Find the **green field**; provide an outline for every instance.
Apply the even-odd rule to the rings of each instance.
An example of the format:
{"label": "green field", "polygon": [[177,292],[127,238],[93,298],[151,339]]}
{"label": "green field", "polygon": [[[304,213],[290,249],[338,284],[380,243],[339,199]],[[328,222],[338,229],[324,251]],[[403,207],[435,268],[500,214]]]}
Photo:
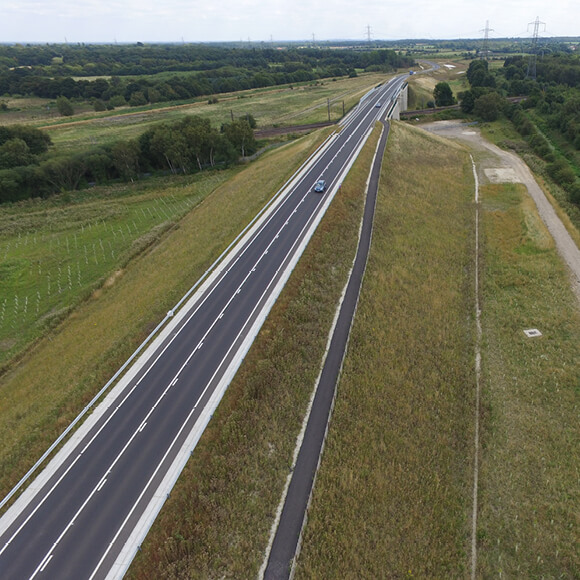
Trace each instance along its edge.
{"label": "green field", "polygon": [[[94,188],[51,198],[0,207],[0,369],[62,319],[77,305],[140,252],[157,241],[162,234],[233,174],[229,171],[179,178],[149,179],[133,184]],[[129,110],[93,115],[87,119],[59,122],[46,128],[52,136],[56,151],[78,151],[124,138],[136,137],[154,124],[193,114],[209,117],[216,126],[234,116],[252,113],[268,125],[300,124],[327,119],[329,99],[333,120],[342,116],[343,101],[347,111],[371,87],[383,80],[385,76],[363,75],[357,78],[322,82],[291,88],[256,90],[224,96],[215,105],[202,102],[153,108],[137,112]],[[38,99],[28,100],[33,110],[40,108]]]}
{"label": "green field", "polygon": [[[463,578],[469,575],[474,406],[473,283],[473,231],[472,186],[464,152],[396,125],[391,135],[378,206],[371,255],[305,532],[296,578]],[[577,578],[580,573],[580,557],[577,549],[580,445],[578,424],[580,313],[565,270],[530,198],[516,185],[482,187],[483,235],[482,260],[483,324],[482,359],[483,368],[477,545],[478,557],[477,578]],[[544,336],[529,340],[522,331],[538,327]]]}
{"label": "green field", "polygon": [[[107,274],[95,271],[104,281],[79,305],[17,362],[13,362],[0,378],[2,394],[0,405],[0,495],[5,495],[9,490],[99,390],[166,314],[190,288],[320,142],[325,134],[316,134],[267,153],[254,163],[217,177],[224,182],[219,185],[214,174],[202,174],[191,182],[186,178],[165,183],[146,181],[135,186],[135,209],[130,201],[118,200],[128,220],[117,222],[114,213],[104,219],[108,241],[116,240],[110,227],[134,230],[132,222],[138,214],[160,213],[159,220],[163,225],[172,206],[176,223],[170,229],[151,230],[146,234],[132,233],[135,242],[129,241],[129,231],[125,233],[125,254],[120,249],[115,258],[121,258]],[[89,223],[78,223],[77,241],[84,226],[87,238],[75,248],[73,233],[65,229],[59,235],[63,261],[67,257],[66,238],[83,275],[85,268],[104,268],[103,251],[94,231],[101,233],[105,256],[111,252],[104,236],[105,226],[89,214]],[[68,266],[61,266],[61,290],[69,288]],[[75,271],[71,265],[71,286],[81,295]],[[187,212],[188,201],[193,204],[197,195],[205,199]],[[58,290],[57,280],[51,277],[51,295]],[[124,237],[117,231],[117,242]],[[88,267],[84,260],[86,246]],[[29,235],[28,248],[33,243]],[[29,273],[24,267],[23,276]]]}
{"label": "green field", "polygon": [[[402,124],[394,124],[383,169],[371,254],[297,570],[297,578],[465,578],[469,572],[474,403],[473,178],[466,150]],[[271,196],[326,136],[319,132],[269,152],[250,165],[223,172],[176,178],[155,178],[124,186],[104,187],[3,207],[0,213],[0,358],[5,366],[0,378],[0,492],[3,496]],[[577,532],[579,442],[578,422],[580,315],[565,272],[529,198],[516,186],[489,186],[482,189],[483,376],[478,544],[480,578],[580,578]],[[377,137],[376,132],[348,177],[273,310],[131,568],[130,578],[197,577],[255,577],[261,564],[270,529],[335,310],[354,254],[366,181]],[[136,121],[129,116],[91,133],[98,119],[52,128],[57,147],[79,148],[135,134],[153,121],[202,109],[218,119],[243,114],[250,103],[275,125],[325,120],[328,95],[336,96],[335,112],[373,79],[368,76],[356,86],[329,81],[323,85],[259,93],[239,99],[167,109]],[[530,342],[521,331],[529,326],[542,329],[543,337]]]}
{"label": "green field", "polygon": [[[485,265],[483,292],[483,323],[484,335],[482,400],[484,425],[479,524],[478,530],[480,578],[559,578],[572,579],[580,577],[580,552],[578,548],[578,527],[580,444],[578,413],[580,390],[580,313],[577,301],[570,288],[569,278],[547,230],[537,215],[534,203],[520,185],[490,185],[482,188],[484,217]],[[542,337],[526,338],[523,329],[539,329]]]}

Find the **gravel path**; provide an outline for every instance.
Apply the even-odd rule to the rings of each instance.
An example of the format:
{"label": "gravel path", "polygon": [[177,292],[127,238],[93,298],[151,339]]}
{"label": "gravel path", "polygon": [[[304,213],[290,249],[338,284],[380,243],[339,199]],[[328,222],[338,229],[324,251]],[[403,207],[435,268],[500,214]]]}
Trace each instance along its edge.
{"label": "gravel path", "polygon": [[515,154],[501,149],[487,141],[482,137],[478,129],[471,125],[455,121],[441,121],[422,125],[421,128],[444,137],[458,140],[466,144],[476,152],[477,171],[480,183],[491,183],[514,182],[523,183],[537,206],[538,212],[553,238],[558,251],[569,268],[573,290],[580,302],[580,250],[565,228],[552,206],[535,180],[527,165]]}

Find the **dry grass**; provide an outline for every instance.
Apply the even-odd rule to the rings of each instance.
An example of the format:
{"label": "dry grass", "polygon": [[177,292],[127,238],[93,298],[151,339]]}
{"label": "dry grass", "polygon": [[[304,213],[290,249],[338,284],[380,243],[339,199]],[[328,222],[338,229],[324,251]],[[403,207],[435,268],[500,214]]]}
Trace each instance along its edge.
{"label": "dry grass", "polygon": [[328,121],[327,102],[331,104],[331,120],[336,121],[343,116],[343,103],[347,112],[367,91],[387,78],[384,74],[368,73],[355,78],[326,79],[310,84],[245,91],[217,96],[219,103],[209,104],[207,100],[176,105],[171,103],[141,108],[123,108],[110,113],[86,113],[70,118],[62,118],[35,124],[41,126],[51,137],[57,150],[81,150],[123,139],[135,138],[153,125],[163,122],[174,121],[190,115],[196,115],[209,119],[214,127],[219,127],[224,123],[231,122],[231,115],[237,118],[249,114],[254,116],[260,128],[275,126],[285,126]]}
{"label": "dry grass", "polygon": [[473,306],[472,273],[473,220],[471,167],[466,152],[406,126],[395,124],[391,134],[382,175],[371,254],[312,505],[298,568],[297,578],[453,578],[465,576],[470,502],[473,389]]}
{"label": "dry grass", "polygon": [[[545,226],[538,218],[535,207],[520,185],[489,185],[482,190],[485,215],[486,258],[483,317],[485,336],[483,402],[486,413],[482,456],[479,531],[479,575],[483,578],[580,578],[580,553],[578,549],[580,437],[578,425],[578,408],[580,389],[580,316],[577,302],[569,287],[568,277]],[[543,334],[542,338],[525,338],[523,329],[538,328]]]}
{"label": "dry grass", "polygon": [[46,339],[42,341],[18,364],[0,379],[1,398],[0,403],[0,492],[4,495],[99,389],[185,292],[196,280],[303,160],[322,137],[312,135],[297,143],[268,154],[233,177],[210,196],[135,260],[127,265],[112,285],[105,285],[70,316]]}

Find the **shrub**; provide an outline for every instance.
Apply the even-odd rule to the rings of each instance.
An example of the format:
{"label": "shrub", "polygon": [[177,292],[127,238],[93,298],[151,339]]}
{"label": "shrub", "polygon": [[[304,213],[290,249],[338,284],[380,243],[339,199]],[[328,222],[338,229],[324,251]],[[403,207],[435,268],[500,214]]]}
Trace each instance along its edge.
{"label": "shrub", "polygon": [[107,107],[104,102],[100,99],[96,99],[93,104],[93,105],[95,112],[99,112],[106,111]]}
{"label": "shrub", "polygon": [[109,100],[109,104],[114,107],[120,107],[125,106],[127,105],[127,101],[125,99],[122,95],[115,95]]}
{"label": "shrub", "polygon": [[75,113],[72,105],[68,98],[63,96],[57,97],[56,105],[59,112],[62,116],[71,116]]}

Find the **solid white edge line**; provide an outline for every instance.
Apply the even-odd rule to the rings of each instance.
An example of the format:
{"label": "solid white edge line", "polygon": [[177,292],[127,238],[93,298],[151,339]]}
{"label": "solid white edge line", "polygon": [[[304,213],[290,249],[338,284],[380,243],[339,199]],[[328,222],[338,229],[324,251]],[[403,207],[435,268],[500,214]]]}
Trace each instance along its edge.
{"label": "solid white edge line", "polygon": [[143,367],[147,365],[151,357],[179,326],[183,318],[187,316],[207,290],[237,256],[240,249],[244,247],[284,202],[337,135],[333,133],[317,149],[269,203],[270,207],[256,220],[252,226],[237,242],[219,264],[214,263],[213,270],[201,285],[178,312],[169,318],[169,322],[159,334],[135,361],[101,402],[70,437],[44,468],[37,475],[16,500],[0,518],[0,537],[7,530],[32,500],[43,488],[55,472],[69,457],[109,407],[113,406],[117,400]]}
{"label": "solid white edge line", "polygon": [[[310,166],[319,157],[313,154],[289,185],[280,191],[286,191],[286,195],[281,195],[236,245],[224,260],[197,290],[187,303],[186,308],[182,308],[161,333],[131,367],[128,372],[63,447],[0,520],[0,534],[5,531],[27,503],[34,497],[53,473],[52,469],[56,470],[73,451],[82,439],[81,433],[89,430],[105,411],[122,393],[128,383],[147,362],[150,356],[167,337],[190,310],[205,290],[223,270],[236,255],[236,249],[242,247],[287,197]],[[228,370],[234,369],[231,377],[226,373],[211,397],[210,403],[216,398],[215,407],[210,410],[204,429],[248,350],[256,335],[281,291],[340,186],[338,184],[326,200],[291,262],[270,296],[260,316],[256,320]],[[372,126],[360,141],[355,153],[351,157],[348,163],[336,179],[339,184],[353,164],[372,129]],[[332,134],[315,153],[320,153],[336,134]],[[183,468],[185,462],[177,474],[176,479]],[[187,451],[188,458],[192,451]],[[30,496],[25,502],[25,496]],[[201,436],[202,430],[195,443]],[[22,503],[22,508],[17,507]],[[161,504],[156,513],[161,509]],[[227,381],[223,383],[227,375]]]}
{"label": "solid white edge line", "polygon": [[[311,413],[313,401],[317,392],[321,376],[331,343],[347,289],[351,278],[358,251],[354,255],[349,273],[336,308],[335,315],[328,335],[326,348],[320,364],[319,373],[315,382],[305,414],[300,432],[297,437],[291,467],[277,508],[275,517],[271,527],[269,540],[265,552],[263,561],[258,574],[258,579],[263,580],[268,563],[274,539],[279,523],[298,456],[303,441],[306,428]],[[360,243],[360,239],[363,225],[364,211],[363,207],[359,228],[357,249]],[[365,195],[366,195],[371,176],[370,171],[366,182]],[[380,136],[375,151],[375,158],[377,153],[380,142]],[[372,128],[364,140],[363,146],[372,131]],[[333,396],[332,409],[334,406],[334,398]],[[326,428],[328,431],[328,423]],[[320,455],[322,455],[322,448]]]}
{"label": "solid white edge line", "polygon": [[474,177],[475,193],[475,270],[474,278],[475,294],[476,328],[475,361],[475,409],[474,432],[474,455],[473,478],[472,511],[471,552],[471,579],[476,580],[477,562],[477,526],[479,459],[479,432],[481,381],[481,348],[482,334],[479,286],[479,185],[475,163],[471,154],[470,155]]}

